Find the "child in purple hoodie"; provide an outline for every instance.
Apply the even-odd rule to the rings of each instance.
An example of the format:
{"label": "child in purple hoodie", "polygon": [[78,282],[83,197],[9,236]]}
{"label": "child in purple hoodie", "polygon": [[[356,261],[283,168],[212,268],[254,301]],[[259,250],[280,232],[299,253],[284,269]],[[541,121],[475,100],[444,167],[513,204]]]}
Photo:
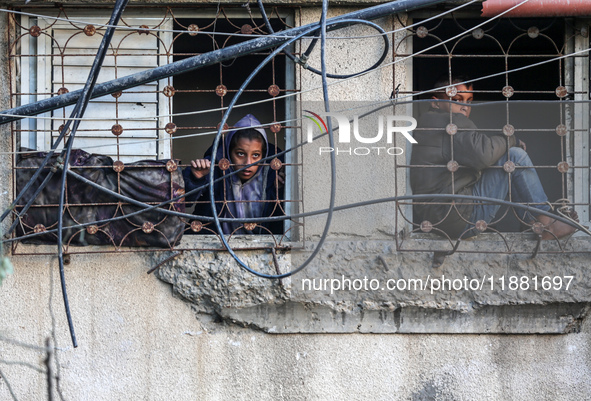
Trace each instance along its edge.
{"label": "child in purple hoodie", "polygon": [[[277,170],[270,168],[271,159],[255,165],[215,183],[214,192],[217,216],[227,218],[251,218],[283,215],[283,188],[284,180],[283,169]],[[237,122],[233,130],[226,135],[224,142],[219,144],[215,161],[214,178],[217,179],[245,166],[280,152],[276,146],[268,142],[266,133],[257,119],[252,114],[248,114]],[[212,147],[210,147],[202,159],[191,160],[191,165],[183,171],[186,192],[209,183],[209,175],[211,171],[211,159]],[[237,222],[221,222],[224,234],[283,234],[283,221],[269,223],[257,223],[254,227]],[[212,216],[209,200],[209,188],[205,188],[190,196],[185,197],[187,202],[197,201],[194,214],[200,216]],[[215,231],[213,223],[204,226]],[[276,158],[283,164],[283,155]],[[212,232],[207,230],[201,230],[205,235]]]}

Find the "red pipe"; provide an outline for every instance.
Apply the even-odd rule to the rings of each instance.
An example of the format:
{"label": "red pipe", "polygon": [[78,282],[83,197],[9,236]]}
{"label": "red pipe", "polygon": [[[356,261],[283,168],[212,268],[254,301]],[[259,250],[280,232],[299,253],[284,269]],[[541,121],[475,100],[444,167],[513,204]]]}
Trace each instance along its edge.
{"label": "red pipe", "polygon": [[[503,15],[503,17],[550,17],[573,16],[591,16],[591,0],[530,0],[511,11]],[[483,2],[482,17],[493,17],[523,2],[523,0],[487,0]]]}

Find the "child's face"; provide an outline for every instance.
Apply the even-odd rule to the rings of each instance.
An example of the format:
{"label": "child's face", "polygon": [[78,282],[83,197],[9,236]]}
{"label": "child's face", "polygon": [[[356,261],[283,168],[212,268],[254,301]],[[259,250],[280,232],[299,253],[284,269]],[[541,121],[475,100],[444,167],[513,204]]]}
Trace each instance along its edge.
{"label": "child's face", "polygon": [[[244,138],[239,138],[236,143],[236,144],[230,151],[230,158],[236,169],[240,169],[246,165],[253,163],[259,160],[263,157],[263,145],[262,141],[255,139],[252,140]],[[242,171],[237,174],[243,183],[254,176],[260,166],[256,165],[248,168]]]}
{"label": "child's face", "polygon": [[473,94],[468,92],[473,90],[473,86],[466,86],[465,84],[455,85],[458,93],[453,97],[451,99],[444,94],[439,97],[435,96],[431,97],[434,99],[439,99],[452,100],[459,103],[441,102],[431,102],[433,108],[440,109],[447,112],[457,113],[465,115],[467,117],[469,117],[471,112],[471,108],[469,105],[473,100]]}

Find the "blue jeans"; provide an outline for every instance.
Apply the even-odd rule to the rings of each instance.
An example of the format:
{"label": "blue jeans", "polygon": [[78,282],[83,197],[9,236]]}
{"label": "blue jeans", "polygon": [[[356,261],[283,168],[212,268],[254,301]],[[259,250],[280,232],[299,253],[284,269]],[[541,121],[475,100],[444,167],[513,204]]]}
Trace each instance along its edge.
{"label": "blue jeans", "polygon": [[[548,200],[533,164],[526,151],[518,147],[511,147],[508,152],[510,160],[515,164],[516,168],[510,175],[502,168],[491,168],[484,170],[481,177],[474,186],[472,192],[473,196],[480,196],[505,200],[508,194],[510,183],[511,187],[511,201],[526,204],[538,209],[546,211],[550,211],[550,206],[544,203]],[[499,204],[483,204],[475,204],[470,220],[471,223],[483,220],[488,223],[492,221],[500,207]],[[521,209],[516,209],[517,216],[526,222],[530,222],[535,219],[535,215]],[[493,165],[502,167],[507,160],[507,154],[505,154]],[[463,235],[464,238],[478,234],[477,230],[471,230]],[[468,224],[465,229],[474,228],[473,224]],[[530,168],[519,168],[521,166]]]}

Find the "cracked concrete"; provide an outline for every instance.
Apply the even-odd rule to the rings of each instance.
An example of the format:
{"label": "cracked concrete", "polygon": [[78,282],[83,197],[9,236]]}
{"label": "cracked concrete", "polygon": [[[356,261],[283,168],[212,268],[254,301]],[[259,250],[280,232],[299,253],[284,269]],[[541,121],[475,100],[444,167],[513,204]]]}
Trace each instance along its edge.
{"label": "cracked concrete", "polygon": [[[229,254],[216,252],[187,253],[159,269],[158,277],[172,285],[174,291],[204,313],[214,313],[236,324],[256,327],[269,332],[294,333],[332,332],[427,333],[561,333],[576,332],[588,310],[586,306],[591,300],[591,274],[585,267],[585,257],[581,255],[541,255],[533,259],[524,255],[456,254],[448,257],[442,268],[432,269],[430,253],[397,252],[392,241],[349,241],[327,242],[316,258],[305,270],[282,282],[258,278],[239,268]],[[242,251],[241,256],[252,267],[273,274],[270,254]],[[306,258],[316,244],[307,244],[308,252],[294,252],[279,256],[281,271],[285,272],[297,266]]]}

